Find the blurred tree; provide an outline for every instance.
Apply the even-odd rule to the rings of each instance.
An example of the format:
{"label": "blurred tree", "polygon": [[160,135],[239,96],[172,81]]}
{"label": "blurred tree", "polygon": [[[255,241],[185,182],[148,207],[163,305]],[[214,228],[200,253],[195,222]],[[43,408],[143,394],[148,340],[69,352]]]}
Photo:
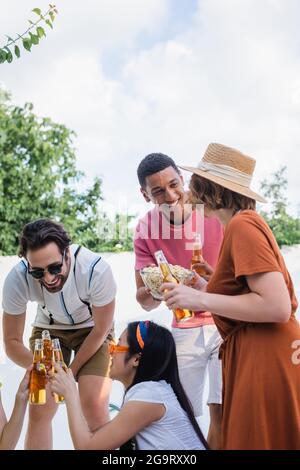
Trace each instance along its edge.
{"label": "blurred tree", "polygon": [[261,184],[261,190],[263,194],[272,206],[271,211],[268,213],[262,210],[260,212],[267,222],[272,230],[277,241],[280,247],[283,245],[291,245],[300,243],[300,222],[299,215],[296,219],[287,213],[287,207],[288,203],[285,194],[288,184],[286,174],[286,168],[285,166],[273,173],[271,180],[263,180]]}
{"label": "blurred tree", "polygon": [[106,214],[102,211],[101,217],[99,221],[98,231],[97,231],[102,249],[104,251],[111,251],[115,252],[124,251],[133,251],[133,230],[130,226],[131,222],[135,219],[136,216],[132,214],[124,214],[116,213],[113,220],[109,219]]}
{"label": "blurred tree", "polygon": [[84,175],[76,169],[76,160],[75,151],[73,146],[74,132],[63,125],[55,123],[48,118],[39,118],[33,113],[33,104],[27,104],[23,107],[11,106],[9,94],[0,90],[0,255],[11,255],[16,253],[20,231],[25,223],[40,217],[49,217],[63,223],[74,241],[94,250],[115,249],[115,245],[121,244],[120,249],[129,249],[132,245],[132,236],[128,234],[124,242],[117,237],[108,243],[99,229],[102,225],[108,224],[109,220],[105,214],[99,214],[99,203],[102,199],[102,182],[100,178],[95,178],[92,187],[81,193],[75,188]]}

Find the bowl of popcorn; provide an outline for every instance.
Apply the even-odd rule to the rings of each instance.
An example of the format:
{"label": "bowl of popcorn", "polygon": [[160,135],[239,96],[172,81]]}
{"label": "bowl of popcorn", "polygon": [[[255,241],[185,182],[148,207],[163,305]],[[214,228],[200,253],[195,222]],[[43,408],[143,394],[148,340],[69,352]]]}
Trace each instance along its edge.
{"label": "bowl of popcorn", "polygon": [[[158,300],[163,300],[163,296],[159,289],[163,282],[163,277],[160,268],[156,266],[148,266],[150,267],[145,267],[140,270],[140,274],[145,286],[150,290],[152,297]],[[188,283],[192,280],[194,276],[194,272],[181,266],[169,264],[172,274],[176,279],[180,283]]]}

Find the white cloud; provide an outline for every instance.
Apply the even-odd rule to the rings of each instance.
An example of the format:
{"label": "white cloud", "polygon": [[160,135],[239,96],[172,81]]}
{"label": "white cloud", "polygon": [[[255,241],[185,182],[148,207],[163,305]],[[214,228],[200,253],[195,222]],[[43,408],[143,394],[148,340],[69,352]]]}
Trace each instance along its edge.
{"label": "white cloud", "polygon": [[[110,203],[117,200],[118,195],[126,195],[130,203],[135,203],[139,197],[136,179],[136,167],[142,157],[151,151],[161,151],[172,155],[178,162],[193,164],[199,161],[209,141],[218,141],[238,148],[257,159],[256,190],[258,181],[286,163],[289,167],[289,198],[292,203],[299,203],[298,188],[299,164],[296,159],[300,141],[299,125],[300,111],[300,79],[298,18],[300,14],[300,3],[293,0],[201,0],[190,21],[172,36],[165,37],[176,0],[133,0],[87,1],[83,4],[66,0],[57,3],[60,13],[55,28],[31,55],[27,54],[14,64],[1,67],[1,79],[12,92],[16,102],[33,101],[37,112],[64,123],[77,132],[78,161],[80,168],[86,171],[90,178],[96,174],[103,174],[105,196]],[[5,16],[5,26],[0,29],[10,31],[17,15],[17,27],[21,30],[19,17],[26,18],[27,12],[37,2],[26,2],[30,7],[18,6],[17,14],[11,12],[19,2],[12,0]],[[187,0],[187,8],[192,8],[192,2]]]}

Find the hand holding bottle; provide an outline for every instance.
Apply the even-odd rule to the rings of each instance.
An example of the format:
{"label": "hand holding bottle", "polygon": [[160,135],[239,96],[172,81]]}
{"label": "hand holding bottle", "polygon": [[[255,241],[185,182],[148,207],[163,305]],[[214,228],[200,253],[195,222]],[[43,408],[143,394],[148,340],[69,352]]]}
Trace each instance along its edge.
{"label": "hand holding bottle", "polygon": [[160,289],[164,295],[164,299],[168,308],[172,310],[177,309],[187,309],[192,311],[207,310],[202,304],[201,299],[203,294],[197,290],[182,284],[163,283]]}
{"label": "hand holding bottle", "polygon": [[28,400],[29,394],[29,390],[30,374],[33,367],[32,365],[28,368],[27,368],[26,372],[21,382],[20,383],[18,390],[16,394],[16,401],[19,402],[27,402]]}
{"label": "hand holding bottle", "polygon": [[50,378],[50,386],[52,393],[54,393],[61,396],[62,394],[67,400],[70,395],[77,393],[77,389],[76,382],[72,372],[70,368],[66,370],[57,363],[54,364],[55,373],[52,374]]}
{"label": "hand holding bottle", "polygon": [[194,237],[193,250],[191,261],[191,269],[206,280],[208,282],[210,278],[213,273],[213,268],[207,263],[203,257],[202,250],[203,246],[202,245],[201,235],[198,233],[194,233]]}
{"label": "hand holding bottle", "polygon": [[[174,277],[171,271],[170,267],[162,250],[160,250],[154,253],[163,278],[163,284],[161,288],[161,292],[165,294],[164,299],[165,301],[168,297],[167,298],[168,291],[168,285],[172,285],[172,289],[179,285],[179,281]],[[183,308],[179,307],[173,308],[166,302],[167,306],[173,310],[174,315],[177,322],[184,321],[188,320],[194,316],[194,312],[187,308]],[[187,288],[187,286],[180,285],[183,287]]]}
{"label": "hand holding bottle", "polygon": [[183,284],[194,289],[201,291],[205,291],[208,283],[204,278],[204,277],[199,275],[195,270],[194,273],[194,277],[193,275],[192,279],[188,279],[183,282]]}
{"label": "hand holding bottle", "polygon": [[[67,371],[68,367],[66,365],[64,361],[63,354],[61,349],[60,342],[58,338],[56,338],[52,340],[52,364],[51,373],[56,373],[56,369],[55,365],[59,365],[63,370]],[[62,395],[54,394],[54,396],[55,402],[59,404],[64,403],[64,396]]]}
{"label": "hand holding bottle", "polygon": [[191,269],[197,273],[201,277],[207,281],[209,281],[210,278],[214,272],[213,268],[203,259],[201,262],[198,262],[191,265]]}

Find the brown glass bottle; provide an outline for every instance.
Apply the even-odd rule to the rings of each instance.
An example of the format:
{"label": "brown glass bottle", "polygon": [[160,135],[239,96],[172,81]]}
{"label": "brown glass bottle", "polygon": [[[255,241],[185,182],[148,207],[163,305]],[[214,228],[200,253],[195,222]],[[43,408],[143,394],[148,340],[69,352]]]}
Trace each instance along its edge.
{"label": "brown glass bottle", "polygon": [[43,330],[42,333],[43,350],[44,356],[44,363],[46,367],[47,375],[51,371],[52,365],[52,343],[50,334],[48,330]]}
{"label": "brown glass bottle", "polygon": [[[67,366],[64,362],[62,351],[60,346],[60,342],[58,338],[56,338],[52,340],[52,370],[54,374],[55,372],[55,363],[59,364],[64,370],[67,370]],[[61,404],[65,402],[65,399],[63,395],[59,395],[55,393],[54,394],[54,398],[56,403]]]}
{"label": "brown glass bottle", "polygon": [[[169,265],[162,250],[158,250],[160,251],[155,252],[155,257],[158,265],[161,271],[163,279],[163,282],[169,282],[179,284],[178,280],[174,277],[172,273]],[[177,308],[177,309],[173,310],[174,315],[177,322],[184,321],[185,321],[193,317],[194,313],[190,310]]]}
{"label": "brown glass bottle", "polygon": [[33,361],[33,368],[30,375],[29,390],[29,403],[36,405],[42,405],[46,403],[46,368],[44,362],[43,344],[41,339],[35,339],[35,345]]}
{"label": "brown glass bottle", "polygon": [[194,237],[193,248],[193,252],[191,260],[191,269],[195,271],[198,275],[202,276],[206,275],[206,271],[204,267],[196,266],[194,268],[194,265],[200,263],[204,263],[204,260],[202,254],[202,247],[201,238],[200,234],[196,233]]}

